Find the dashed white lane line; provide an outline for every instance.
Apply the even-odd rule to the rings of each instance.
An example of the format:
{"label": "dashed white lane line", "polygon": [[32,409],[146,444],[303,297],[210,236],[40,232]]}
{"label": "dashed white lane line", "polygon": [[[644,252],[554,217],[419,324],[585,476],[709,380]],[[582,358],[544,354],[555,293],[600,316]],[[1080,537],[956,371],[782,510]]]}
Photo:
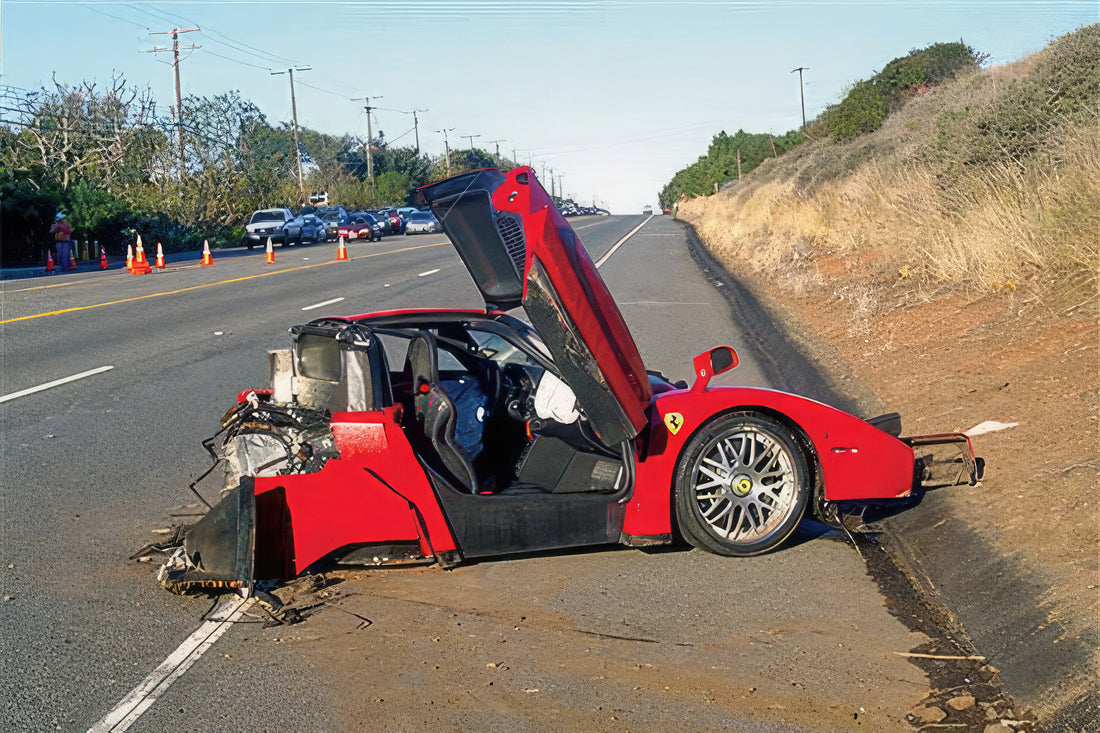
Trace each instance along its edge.
{"label": "dashed white lane line", "polygon": [[425,272],[419,273],[417,277],[423,277],[437,273],[440,271],[440,268],[436,268]]}
{"label": "dashed white lane line", "polygon": [[342,297],[336,298],[304,307],[300,310],[306,311],[315,309],[330,305],[343,301],[346,298]]}
{"label": "dashed white lane line", "polygon": [[89,733],[121,733],[129,728],[171,685],[177,679],[214,644],[247,609],[254,602],[255,598],[237,598],[218,607],[209,618],[142,682],[129,693],[122,701],[101,720],[89,729]]}
{"label": "dashed white lane line", "polygon": [[0,403],[15,399],[81,379],[111,370],[115,367],[112,366],[101,367],[56,380],[44,384],[8,394],[0,397]]}
{"label": "dashed white lane line", "polygon": [[602,256],[598,259],[594,263],[597,268],[601,267],[619,248],[653,218],[652,214],[618,241]]}

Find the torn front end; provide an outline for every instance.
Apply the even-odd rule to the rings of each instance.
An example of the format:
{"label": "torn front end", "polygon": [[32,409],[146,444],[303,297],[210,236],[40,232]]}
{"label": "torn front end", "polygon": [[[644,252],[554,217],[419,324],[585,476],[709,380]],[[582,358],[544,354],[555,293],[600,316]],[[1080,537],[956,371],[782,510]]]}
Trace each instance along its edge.
{"label": "torn front end", "polygon": [[184,593],[195,590],[236,589],[246,593],[250,591],[254,575],[255,519],[255,496],[251,482],[242,481],[239,487],[231,492],[186,533],[183,545],[176,550],[158,572],[158,581],[166,588],[176,593]]}
{"label": "torn front end", "polygon": [[[203,443],[215,462],[208,474],[218,467],[225,469],[221,501],[186,532],[183,543],[158,572],[161,585],[176,593],[229,588],[248,593],[256,581],[278,581],[295,577],[315,565],[370,546],[395,545],[404,549],[399,559],[406,563],[411,556],[427,562],[434,557],[423,520],[418,523],[415,502],[425,503],[431,491],[400,428],[401,407],[390,404],[390,376],[380,342],[368,328],[357,324],[330,321],[292,328],[293,348],[270,352],[272,388],[241,392],[238,404],[223,416],[219,433]],[[446,527],[433,526],[443,551],[455,549]],[[391,487],[396,485],[415,498],[411,500]]]}

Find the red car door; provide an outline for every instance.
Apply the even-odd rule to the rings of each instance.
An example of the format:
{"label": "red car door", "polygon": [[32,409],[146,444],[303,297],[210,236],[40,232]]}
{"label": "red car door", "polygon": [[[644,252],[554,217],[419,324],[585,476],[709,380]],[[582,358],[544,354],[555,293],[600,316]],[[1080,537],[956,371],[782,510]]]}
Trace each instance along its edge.
{"label": "red car door", "polygon": [[469,270],[489,310],[522,307],[549,350],[565,381],[570,385],[596,433],[607,446],[615,446],[636,436],[647,424],[646,412],[651,394],[645,368],[634,341],[615,302],[582,243],[528,166],[503,173],[495,169],[473,170],[419,189]]}

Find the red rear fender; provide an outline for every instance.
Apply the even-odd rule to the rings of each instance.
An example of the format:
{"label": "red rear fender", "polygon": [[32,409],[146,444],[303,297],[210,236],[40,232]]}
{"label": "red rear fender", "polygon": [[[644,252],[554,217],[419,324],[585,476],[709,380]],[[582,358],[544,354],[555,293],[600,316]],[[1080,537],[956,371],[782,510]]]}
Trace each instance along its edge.
{"label": "red rear fender", "polygon": [[852,415],[804,397],[772,390],[746,387],[716,387],[700,392],[679,390],[662,393],[654,397],[648,430],[648,440],[639,454],[636,486],[627,513],[624,532],[631,535],[657,535],[671,531],[671,493],[678,461],[691,439],[707,422],[719,415],[737,411],[754,411],[766,413],[789,425],[807,439],[821,468],[826,499],[854,501],[905,497],[912,490],[914,477],[914,454],[910,446]]}

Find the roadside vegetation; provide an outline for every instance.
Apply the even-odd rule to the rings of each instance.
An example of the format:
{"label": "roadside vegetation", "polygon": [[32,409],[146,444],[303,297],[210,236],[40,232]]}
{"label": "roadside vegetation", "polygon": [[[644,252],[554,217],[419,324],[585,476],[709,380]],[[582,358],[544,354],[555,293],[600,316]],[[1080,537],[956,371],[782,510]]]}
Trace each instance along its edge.
{"label": "roadside vegetation", "polygon": [[[1059,673],[1042,677],[1027,699],[1046,729],[1080,730],[1096,720],[1099,601],[1095,588],[1100,534],[1094,491],[1100,471],[1100,373],[1098,369],[1098,275],[1100,271],[1100,25],[1091,25],[1053,40],[1045,49],[1013,63],[984,69],[962,63],[951,78],[872,104],[876,84],[858,83],[858,108],[871,111],[865,128],[833,106],[806,127],[811,140],[762,163],[748,175],[680,205],[678,214],[694,226],[705,247],[776,313],[776,321],[832,375],[841,390],[857,398],[864,414],[899,411],[908,434],[969,430],[990,419],[1008,427],[976,438],[975,447],[988,461],[986,479],[975,487],[956,486],[916,512],[942,511],[942,521],[921,530],[938,543],[937,527],[957,526],[946,538],[964,538],[976,549],[968,578],[988,599],[1005,601],[1007,629],[1034,606],[1060,636],[1042,654],[1058,660]],[[992,652],[1006,658],[996,666],[1026,664],[1012,642]],[[983,572],[974,558],[986,558],[995,571]],[[1042,589],[1030,599],[1027,588]]]}
{"label": "roadside vegetation", "polygon": [[875,299],[874,288],[909,278],[931,289],[950,286],[984,289],[1012,289],[1044,282],[1095,290],[1100,240],[1100,25],[1091,25],[1057,39],[1040,52],[1011,64],[980,70],[981,56],[960,44],[939,44],[892,62],[869,82],[857,82],[841,103],[830,107],[806,127],[811,141],[762,162],[754,172],[724,186],[720,194],[688,202],[681,210],[719,258],[748,265],[755,271],[803,270],[814,278],[831,269],[863,269],[875,284],[862,297]]}
{"label": "roadside vegetation", "polygon": [[[157,106],[149,91],[131,86],[118,76],[105,85],[87,80],[71,86],[56,80],[51,87],[28,91],[0,87],[4,111],[0,125],[0,254],[4,265],[38,261],[52,238],[47,233],[57,211],[66,212],[76,240],[97,240],[111,254],[121,253],[139,231],[146,241],[161,241],[167,252],[198,248],[208,238],[212,246],[237,246],[250,212],[261,208],[302,206],[312,191],[326,191],[331,201],[350,210],[405,202],[409,189],[446,175],[447,164],[444,158],[422,154],[412,147],[391,145],[380,132],[371,142],[375,177],[373,187],[367,177],[366,140],[349,135],[330,135],[299,127],[300,149],[307,154],[304,186],[300,190],[292,130],[288,124],[272,124],[255,104],[234,90],[213,97],[184,97],[182,123]],[[451,151],[450,172],[491,165],[511,166],[478,149]]]}

